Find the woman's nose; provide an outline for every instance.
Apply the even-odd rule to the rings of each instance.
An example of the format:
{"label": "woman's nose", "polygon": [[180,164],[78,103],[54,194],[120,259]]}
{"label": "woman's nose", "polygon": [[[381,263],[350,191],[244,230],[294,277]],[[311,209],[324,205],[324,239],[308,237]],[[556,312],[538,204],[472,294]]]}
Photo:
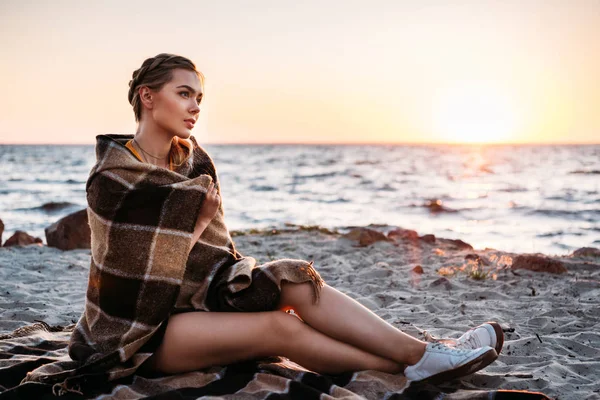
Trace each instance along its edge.
{"label": "woman's nose", "polygon": [[190,112],[195,114],[198,113],[199,113],[200,109],[199,105],[195,102],[194,102],[191,109],[190,108]]}

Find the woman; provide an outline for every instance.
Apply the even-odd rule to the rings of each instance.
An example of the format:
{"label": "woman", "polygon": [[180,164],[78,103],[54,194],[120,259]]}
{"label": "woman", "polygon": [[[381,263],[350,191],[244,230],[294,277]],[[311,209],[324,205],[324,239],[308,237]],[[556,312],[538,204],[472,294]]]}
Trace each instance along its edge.
{"label": "woman", "polygon": [[[86,309],[72,338],[70,352],[73,359],[86,360],[92,353],[120,347],[120,362],[127,361],[133,352],[149,354],[141,366],[141,371],[173,374],[269,356],[284,356],[315,372],[331,374],[370,369],[393,373],[403,373],[412,381],[439,381],[466,375],[482,368],[495,360],[503,342],[502,331],[496,323],[486,323],[465,333],[452,347],[441,343],[426,343],[403,333],[349,297],[324,283],[308,262],[297,260],[282,260],[256,267],[252,258],[242,257],[236,250],[224,224],[218,180],[211,160],[190,134],[199,117],[205,79],[188,58],[170,54],[160,54],[144,61],[130,82],[129,100],[133,107],[138,127],[135,137],[112,135],[91,175],[112,180],[103,186],[88,182],[89,213],[92,230],[92,253],[96,266],[90,273]],[[179,232],[189,240],[187,248],[162,247],[160,252],[154,250],[159,240],[148,239],[148,250],[131,250],[132,246],[145,242],[134,235],[119,241],[128,243],[115,253],[133,260],[153,251],[157,258],[169,250],[173,259],[183,257],[184,263],[172,261],[182,270],[179,278],[170,277],[147,279],[153,273],[146,259],[142,264],[146,279],[142,284],[123,283],[130,273],[97,261],[101,257],[108,258],[115,240],[110,239],[117,226],[136,227],[141,237],[146,226],[141,218],[158,218],[157,222],[147,222],[148,229],[159,227],[178,204],[196,204],[195,223]],[[141,200],[130,200],[137,197],[123,194],[116,200],[108,200],[109,193],[123,192],[115,186],[123,185],[123,190],[145,188],[147,196],[156,196],[166,185],[169,191],[187,184],[188,189],[201,189],[202,199],[178,202],[154,212]],[[175,282],[176,289],[163,296],[149,296],[119,303],[119,298],[151,282],[162,285],[155,293],[163,293],[169,282]],[[122,155],[125,147],[131,160],[120,158],[119,174],[103,169],[115,156],[105,156],[110,152]],[[154,305],[139,313],[155,313],[142,324],[133,311],[128,314],[122,308],[139,309],[150,302]],[[145,184],[130,171],[145,167],[143,176],[156,176],[156,187]],[[133,204],[125,212],[112,210],[129,201]],[[178,211],[181,218],[189,218],[191,207]],[[115,325],[126,320],[119,336],[115,337]],[[106,311],[108,315],[102,323],[97,314]],[[299,318],[283,311],[293,309]],[[111,271],[111,277],[96,277]],[[201,278],[193,279],[193,274],[201,274]],[[140,207],[147,207],[143,215]]]}

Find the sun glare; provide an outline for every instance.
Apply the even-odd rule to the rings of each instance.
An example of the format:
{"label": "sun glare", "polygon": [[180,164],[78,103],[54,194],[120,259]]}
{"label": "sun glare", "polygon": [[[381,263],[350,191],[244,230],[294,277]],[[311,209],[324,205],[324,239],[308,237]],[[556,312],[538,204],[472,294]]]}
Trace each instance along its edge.
{"label": "sun glare", "polygon": [[516,127],[514,107],[508,97],[496,88],[484,84],[472,83],[467,83],[455,87],[442,90],[434,101],[433,120],[435,133],[440,134],[445,141],[460,143],[490,143],[507,141],[513,136]]}

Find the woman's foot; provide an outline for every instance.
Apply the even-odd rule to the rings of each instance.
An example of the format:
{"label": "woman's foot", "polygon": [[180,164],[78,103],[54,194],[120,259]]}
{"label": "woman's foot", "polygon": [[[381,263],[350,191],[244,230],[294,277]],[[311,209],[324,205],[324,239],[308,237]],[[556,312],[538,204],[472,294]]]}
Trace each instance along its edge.
{"label": "woman's foot", "polygon": [[504,341],[504,335],[501,326],[496,322],[486,322],[486,323],[470,329],[454,342],[453,346],[462,349],[475,349],[487,346],[494,348],[499,355],[501,351]]}
{"label": "woman's foot", "polygon": [[462,349],[454,347],[450,347],[442,343],[428,343],[424,354],[420,360],[415,364],[405,368],[404,375],[411,381],[421,381],[426,380],[431,383],[437,383],[468,375],[477,371],[485,367],[494,361],[498,356],[496,352],[492,347],[486,346],[475,349]]}

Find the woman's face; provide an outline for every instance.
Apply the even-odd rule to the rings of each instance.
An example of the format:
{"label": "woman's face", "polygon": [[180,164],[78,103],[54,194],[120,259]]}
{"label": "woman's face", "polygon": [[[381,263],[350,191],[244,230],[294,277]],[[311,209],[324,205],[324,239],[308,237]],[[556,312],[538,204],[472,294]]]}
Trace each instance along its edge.
{"label": "woman's face", "polygon": [[172,80],[164,85],[161,90],[153,94],[154,100],[152,110],[152,115],[155,123],[168,132],[183,139],[189,138],[194,125],[198,118],[200,110],[199,106],[201,102],[203,94],[203,90],[200,79],[196,73],[192,71],[181,69],[176,69],[172,71]]}

